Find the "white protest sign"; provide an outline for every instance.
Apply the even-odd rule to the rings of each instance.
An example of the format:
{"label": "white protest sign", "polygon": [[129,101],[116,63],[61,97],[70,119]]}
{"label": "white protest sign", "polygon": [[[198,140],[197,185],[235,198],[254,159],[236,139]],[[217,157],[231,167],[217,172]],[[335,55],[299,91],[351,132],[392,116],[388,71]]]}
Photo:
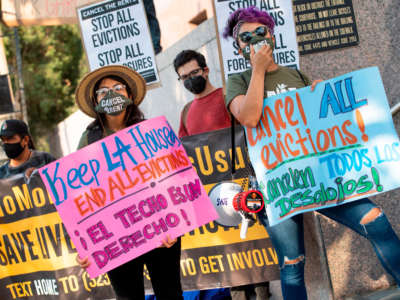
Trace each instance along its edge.
{"label": "white protest sign", "polygon": [[111,65],[123,65],[131,68],[138,72],[146,81],[147,85],[159,82],[159,79],[151,37],[142,1],[138,0],[107,0],[84,6],[77,8],[79,22],[81,29],[84,44],[91,71],[104,66]]}
{"label": "white protest sign", "polygon": [[226,81],[229,75],[242,72],[250,68],[250,62],[245,60],[238,52],[238,46],[232,38],[224,39],[222,35],[226,24],[231,13],[238,9],[253,6],[269,13],[273,18],[275,22],[274,36],[275,38],[275,48],[273,54],[275,62],[280,65],[290,67],[299,67],[299,57],[292,6],[292,0],[213,0],[214,2],[217,21],[217,29],[221,48],[223,63],[223,67]]}

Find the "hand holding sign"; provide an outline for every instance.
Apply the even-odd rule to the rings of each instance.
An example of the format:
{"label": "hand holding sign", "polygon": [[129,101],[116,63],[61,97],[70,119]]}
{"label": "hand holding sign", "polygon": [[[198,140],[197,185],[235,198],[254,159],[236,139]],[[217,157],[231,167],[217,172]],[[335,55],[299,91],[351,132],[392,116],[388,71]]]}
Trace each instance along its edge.
{"label": "hand holding sign", "polygon": [[169,248],[173,246],[177,241],[176,237],[175,239],[171,239],[169,235],[168,234],[164,240],[162,240],[162,245],[159,247],[164,247]]}
{"label": "hand holding sign", "polygon": [[377,67],[360,70],[317,84],[313,93],[309,87],[270,97],[264,100],[263,114],[256,129],[246,128],[250,156],[266,201],[269,223],[273,225],[293,216],[307,211],[325,208],[356,200],[398,187],[400,183],[396,176],[400,160],[400,143],[394,129],[385,93]]}
{"label": "hand holding sign", "polygon": [[81,268],[86,269],[90,266],[91,262],[90,262],[88,257],[82,258],[78,255],[77,254],[76,259],[77,263],[79,264]]}
{"label": "hand holding sign", "polygon": [[[94,277],[128,261],[163,244],[167,247],[172,246],[175,238],[217,218],[217,215],[208,197],[179,140],[163,116],[122,130],[96,143],[90,145],[41,169],[40,173],[49,191],[52,195],[57,209],[67,228],[80,256],[78,261],[82,266],[86,266],[90,275]],[[84,257],[89,257],[87,262]]]}

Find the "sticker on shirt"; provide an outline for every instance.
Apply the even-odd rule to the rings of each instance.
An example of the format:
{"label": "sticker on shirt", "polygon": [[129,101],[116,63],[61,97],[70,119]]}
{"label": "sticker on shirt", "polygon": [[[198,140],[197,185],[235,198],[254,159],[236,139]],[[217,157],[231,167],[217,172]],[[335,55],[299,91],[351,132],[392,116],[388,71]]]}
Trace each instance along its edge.
{"label": "sticker on shirt", "polygon": [[287,85],[283,83],[282,84],[278,84],[275,91],[271,91],[267,90],[264,95],[266,98],[273,96],[290,91],[298,89],[294,87],[287,87]]}

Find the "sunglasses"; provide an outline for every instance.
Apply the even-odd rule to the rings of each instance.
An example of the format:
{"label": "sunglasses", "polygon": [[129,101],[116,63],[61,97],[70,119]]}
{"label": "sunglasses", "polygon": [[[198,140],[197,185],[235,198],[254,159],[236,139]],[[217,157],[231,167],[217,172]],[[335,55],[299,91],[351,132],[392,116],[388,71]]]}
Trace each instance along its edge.
{"label": "sunglasses", "polygon": [[241,41],[246,44],[250,42],[254,34],[257,36],[263,37],[266,36],[269,31],[268,27],[264,26],[260,26],[255,29],[255,30],[251,32],[247,31],[240,33],[238,36]]}

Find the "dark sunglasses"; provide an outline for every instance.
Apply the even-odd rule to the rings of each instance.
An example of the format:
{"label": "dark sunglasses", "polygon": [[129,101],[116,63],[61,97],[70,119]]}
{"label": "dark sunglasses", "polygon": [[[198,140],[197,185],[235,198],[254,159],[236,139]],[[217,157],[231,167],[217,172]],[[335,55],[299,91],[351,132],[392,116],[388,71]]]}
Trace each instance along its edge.
{"label": "dark sunglasses", "polygon": [[264,26],[260,26],[255,29],[255,30],[251,32],[247,31],[240,33],[238,36],[241,41],[246,44],[250,42],[254,34],[258,36],[262,37],[266,36],[269,31],[268,27]]}

